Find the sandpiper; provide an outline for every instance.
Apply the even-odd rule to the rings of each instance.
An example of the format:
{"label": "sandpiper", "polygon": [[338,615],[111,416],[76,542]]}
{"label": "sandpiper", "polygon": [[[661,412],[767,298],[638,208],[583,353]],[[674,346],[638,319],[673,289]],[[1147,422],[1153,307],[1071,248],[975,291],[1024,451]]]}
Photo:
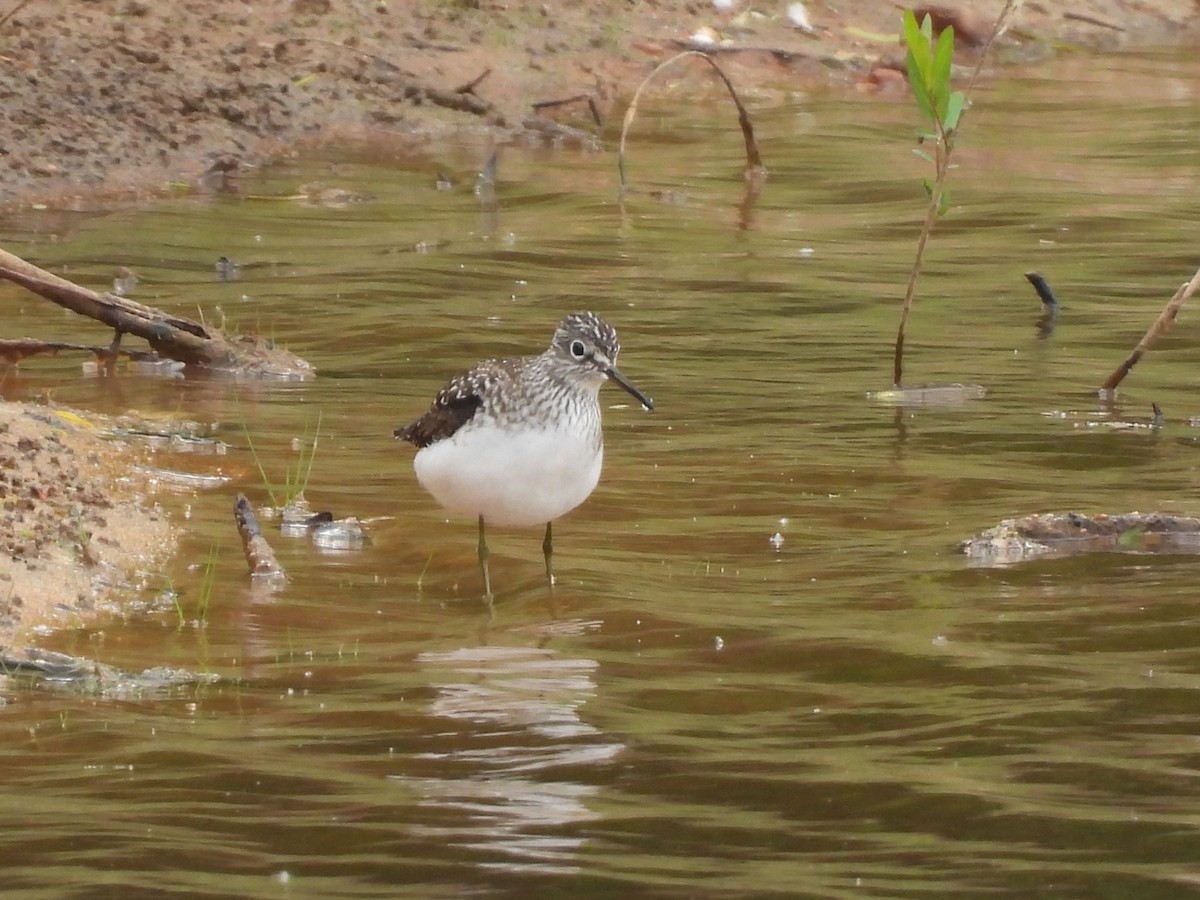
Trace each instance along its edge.
{"label": "sandpiper", "polygon": [[420,419],[395,430],[394,435],[419,447],[413,463],[419,482],[442,506],[452,511],[478,517],[478,552],[487,602],[492,600],[484,522],[499,525],[546,525],[543,546],[548,582],[552,584],[552,522],[582,503],[597,485],[602,467],[603,445],[599,389],[610,377],[649,410],[654,403],[621,374],[615,365],[620,347],[614,327],[590,311],[567,315],[559,325],[547,350],[540,355],[486,360],[451,380]]}

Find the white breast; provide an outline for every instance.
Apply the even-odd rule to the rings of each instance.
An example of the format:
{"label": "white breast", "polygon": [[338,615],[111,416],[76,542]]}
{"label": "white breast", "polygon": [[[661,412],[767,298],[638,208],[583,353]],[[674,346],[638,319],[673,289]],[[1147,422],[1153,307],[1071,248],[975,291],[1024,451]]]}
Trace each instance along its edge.
{"label": "white breast", "polygon": [[419,451],[413,463],[419,483],[445,508],[468,516],[483,516],[487,523],[501,525],[533,525],[549,522],[571,511],[588,497],[598,482],[602,466],[603,449],[597,435],[554,429],[513,430],[473,424]]}

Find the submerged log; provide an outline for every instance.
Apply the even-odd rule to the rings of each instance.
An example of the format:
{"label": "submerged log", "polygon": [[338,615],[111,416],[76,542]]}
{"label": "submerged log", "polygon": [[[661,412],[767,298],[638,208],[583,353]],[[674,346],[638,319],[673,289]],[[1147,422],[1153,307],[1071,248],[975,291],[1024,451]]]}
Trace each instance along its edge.
{"label": "submerged log", "polygon": [[310,364],[264,339],[250,336],[231,337],[221,329],[180,316],[176,316],[108,292],[100,293],[55,275],[0,249],[0,275],[65,308],[103,323],[114,329],[117,336],[128,334],[145,339],[159,357],[179,361],[190,367],[253,377],[305,380],[312,378],[315,372]]}
{"label": "submerged log", "polygon": [[1151,513],[1132,512],[1128,514],[1087,516],[1071,512],[1040,514],[1005,520],[960,544],[960,550],[979,565],[1006,565],[1031,559],[1075,555],[1102,551],[1150,553],[1200,553],[1200,518]]}

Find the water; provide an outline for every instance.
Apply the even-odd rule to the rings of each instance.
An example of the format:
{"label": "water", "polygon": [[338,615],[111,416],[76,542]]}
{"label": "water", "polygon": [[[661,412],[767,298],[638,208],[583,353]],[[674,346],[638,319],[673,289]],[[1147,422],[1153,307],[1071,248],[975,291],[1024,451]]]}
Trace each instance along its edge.
{"label": "water", "polygon": [[[899,409],[865,399],[889,384],[897,309],[921,214],[921,164],[909,153],[913,114],[902,101],[826,95],[755,111],[771,179],[756,203],[745,199],[732,113],[722,100],[662,112],[644,104],[628,162],[635,193],[617,205],[613,154],[504,148],[495,209],[482,208],[470,186],[488,148],[467,143],[302,161],[260,173],[238,198],[189,198],[92,215],[25,214],[4,224],[6,247],[88,284],[106,287],[123,264],[139,274],[135,300],[269,334],[318,366],[310,385],[236,385],[224,381],[79,377],[78,359],[37,360],[3,376],[4,395],[218,422],[229,453],[207,459],[162,453],[162,464],[230,477],[225,485],[165,497],[190,529],[178,567],[162,576],[192,614],[212,546],[220,548],[206,625],[181,624],[173,605],[151,602],[44,639],[45,646],[133,672],[164,665],[217,675],[216,683],[114,692],[10,679],[0,682],[1,864],[7,896],[447,897],[451,896],[1176,897],[1198,894],[1200,631],[1192,557],[1109,554],[991,569],[968,566],[955,543],[1007,516],[1052,510],[1193,512],[1199,455],[1191,309],[1128,378],[1112,411],[1094,393],[1196,265],[1200,116],[1193,59],[1113,57],[1056,63],[1040,77],[1017,75],[983,89],[960,146],[950,215],[938,226],[909,332],[906,382],[984,384],[985,400]],[[621,368],[657,402],[652,414],[606,388],[607,468],[592,500],[556,525],[558,588],[543,587],[538,530],[493,532],[494,617],[480,604],[472,522],[448,521],[421,490],[391,429],[416,417],[447,378],[479,357],[540,350],[563,312],[582,307],[605,314],[622,334]],[[230,514],[237,491],[268,500],[245,433],[277,486],[319,433],[307,494],[315,508],[367,522],[363,549],[329,550],[267,530],[291,581],[277,590],[249,585]],[[94,327],[1,286],[7,333],[97,342]],[[1039,303],[1022,274],[1044,273],[1066,307],[1051,336],[1038,334]],[[373,198],[334,208],[281,199],[317,179]],[[1114,419],[1148,423],[1155,401],[1167,414],[1162,430],[1105,428]],[[217,279],[219,256],[240,264],[238,280]],[[455,190],[435,190],[436,171],[452,173]]]}

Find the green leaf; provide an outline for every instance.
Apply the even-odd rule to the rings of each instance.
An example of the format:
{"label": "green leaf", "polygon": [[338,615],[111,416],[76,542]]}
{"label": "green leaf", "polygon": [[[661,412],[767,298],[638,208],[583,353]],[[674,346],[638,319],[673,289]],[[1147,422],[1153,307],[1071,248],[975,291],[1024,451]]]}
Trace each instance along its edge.
{"label": "green leaf", "polygon": [[919,66],[911,52],[906,55],[906,67],[908,71],[910,85],[913,95],[922,114],[931,122],[936,123],[932,102],[919,70]]}
{"label": "green leaf", "polygon": [[944,216],[947,211],[948,211],[950,202],[949,197],[949,191],[943,189],[939,202],[937,213],[938,217]]}
{"label": "green leaf", "polygon": [[932,199],[933,188],[931,182],[927,179],[923,179],[922,183],[928,199],[929,198]]}
{"label": "green leaf", "polygon": [[931,31],[930,18],[926,16],[923,25],[919,27],[911,10],[905,10],[902,18],[904,39],[908,52],[908,57],[913,61],[909,66],[910,83],[915,89],[919,83],[927,92],[931,86],[932,77]]}
{"label": "green leaf", "polygon": [[956,91],[950,95],[943,121],[945,130],[952,131],[957,128],[961,115],[965,108],[965,97],[962,92]]}
{"label": "green leaf", "polygon": [[944,121],[947,113],[950,91],[950,77],[953,52],[953,28],[947,27],[939,36],[931,64],[930,89],[939,120]]}
{"label": "green leaf", "polygon": [[954,43],[954,33],[952,27],[947,27],[940,33],[934,54],[931,69],[932,78],[931,79],[932,85],[935,89],[949,86]]}
{"label": "green leaf", "polygon": [[926,161],[936,165],[934,158],[928,153],[919,149],[913,149],[913,154],[918,157]]}

